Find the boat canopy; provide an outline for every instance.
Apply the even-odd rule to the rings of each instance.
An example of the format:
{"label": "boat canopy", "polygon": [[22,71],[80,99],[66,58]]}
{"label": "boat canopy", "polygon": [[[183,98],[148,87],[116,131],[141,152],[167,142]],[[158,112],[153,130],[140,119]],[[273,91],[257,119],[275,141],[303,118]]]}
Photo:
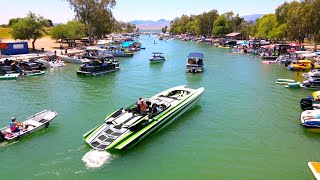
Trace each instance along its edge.
{"label": "boat canopy", "polygon": [[195,53],[190,53],[188,56],[188,58],[199,58],[203,59],[204,57],[205,56],[201,53],[193,52]]}

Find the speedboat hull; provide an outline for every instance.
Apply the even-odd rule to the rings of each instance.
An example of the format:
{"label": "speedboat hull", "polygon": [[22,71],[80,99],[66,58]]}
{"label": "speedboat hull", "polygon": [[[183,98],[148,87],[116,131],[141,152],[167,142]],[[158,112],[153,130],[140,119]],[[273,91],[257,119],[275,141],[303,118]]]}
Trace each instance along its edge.
{"label": "speedboat hull", "polygon": [[[145,116],[138,116],[130,114],[125,110],[121,109],[110,115],[106,118],[106,122],[100,126],[93,129],[84,135],[85,140],[92,148],[99,150],[108,150],[110,151],[127,149],[142,141],[171,123],[173,121],[196,105],[204,91],[204,88],[194,89],[190,89],[183,86],[178,86],[158,94],[148,99],[153,104],[158,104],[165,109],[155,116],[148,114]],[[176,92],[181,93],[181,96],[171,96],[170,93],[174,93]],[[118,123],[123,120],[123,123]],[[165,107],[161,105],[165,104]]]}
{"label": "speedboat hull", "polygon": [[25,126],[25,128],[23,131],[17,132],[11,132],[10,127],[8,126],[1,129],[0,130],[0,142],[10,142],[19,140],[22,137],[26,135],[45,128],[48,128],[51,121],[57,116],[57,112],[45,110],[27,118],[26,119],[26,120],[22,122]]}
{"label": "speedboat hull", "polygon": [[113,72],[120,70],[120,67],[116,67],[115,69],[111,69],[103,71],[93,72],[81,71],[77,71],[77,75],[92,76],[100,76],[108,73]]}
{"label": "speedboat hull", "polygon": [[301,115],[300,120],[303,126],[309,130],[315,131],[319,132],[320,130],[320,119],[317,118],[318,114],[320,114],[320,110],[318,109],[314,110],[307,110],[302,112]]}
{"label": "speedboat hull", "polygon": [[157,58],[153,59],[155,58],[151,58],[149,59],[151,63],[165,62],[164,61],[166,60],[163,58]]}
{"label": "speedboat hull", "polygon": [[14,74],[6,74],[2,76],[0,76],[0,80],[10,80],[17,79],[17,77],[21,74],[17,73],[12,73]]}

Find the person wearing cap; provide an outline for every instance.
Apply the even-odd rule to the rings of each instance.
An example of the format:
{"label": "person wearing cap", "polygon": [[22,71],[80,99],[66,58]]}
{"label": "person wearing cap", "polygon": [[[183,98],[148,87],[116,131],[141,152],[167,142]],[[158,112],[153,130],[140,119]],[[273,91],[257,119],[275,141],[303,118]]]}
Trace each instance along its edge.
{"label": "person wearing cap", "polygon": [[23,130],[23,124],[20,122],[16,122],[16,118],[14,117],[12,117],[10,123],[9,122],[10,130],[13,132],[19,132]]}

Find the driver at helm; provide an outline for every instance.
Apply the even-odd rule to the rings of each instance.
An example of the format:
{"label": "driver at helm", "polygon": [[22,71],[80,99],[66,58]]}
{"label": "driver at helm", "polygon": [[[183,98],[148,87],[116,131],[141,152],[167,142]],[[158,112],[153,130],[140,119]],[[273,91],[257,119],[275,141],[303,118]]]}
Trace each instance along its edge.
{"label": "driver at helm", "polygon": [[16,122],[16,118],[14,117],[12,117],[10,123],[9,122],[10,130],[13,132],[19,132],[23,130],[24,128],[23,129],[23,124],[20,122]]}

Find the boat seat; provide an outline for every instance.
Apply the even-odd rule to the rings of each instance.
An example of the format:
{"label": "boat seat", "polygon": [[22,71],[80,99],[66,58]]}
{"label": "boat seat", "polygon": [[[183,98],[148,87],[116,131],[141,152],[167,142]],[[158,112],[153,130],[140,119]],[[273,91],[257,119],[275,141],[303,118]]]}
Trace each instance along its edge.
{"label": "boat seat", "polygon": [[31,124],[29,125],[37,127],[41,125],[42,123],[32,120],[27,120],[23,123],[27,124]]}

